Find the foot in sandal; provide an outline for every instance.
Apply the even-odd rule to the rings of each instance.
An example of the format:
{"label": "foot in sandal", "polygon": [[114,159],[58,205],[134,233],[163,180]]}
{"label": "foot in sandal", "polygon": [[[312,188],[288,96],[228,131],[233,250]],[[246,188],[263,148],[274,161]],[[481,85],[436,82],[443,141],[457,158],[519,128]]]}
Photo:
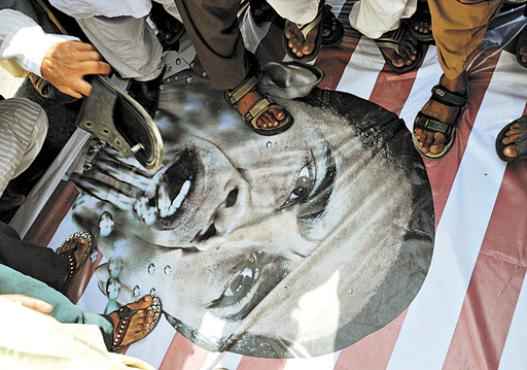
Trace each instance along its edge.
{"label": "foot in sandal", "polygon": [[496,150],[498,155],[503,161],[512,162],[527,158],[527,116],[523,116],[505,126],[500,132],[496,140]]}
{"label": "foot in sandal", "polygon": [[147,295],[137,301],[126,305],[106,316],[106,317],[112,324],[114,329],[111,346],[112,352],[122,352],[130,345],[144,338],[152,332],[160,320],[162,309],[159,298],[151,295]]}
{"label": "foot in sandal", "polygon": [[250,77],[236,88],[225,92],[225,97],[228,103],[240,113],[246,125],[259,134],[267,136],[275,135],[285,131],[292,126],[293,120],[287,111],[282,107],[274,102],[268,97],[261,94],[257,89],[257,79],[254,77]]}
{"label": "foot in sandal", "polygon": [[463,109],[468,99],[468,84],[465,75],[453,80],[448,79],[443,75],[439,84],[432,89],[432,97],[417,115],[414,125],[414,132],[413,139],[416,149],[424,156],[430,159],[438,159],[444,156],[449,150],[453,144],[455,137],[456,130],[455,129]]}

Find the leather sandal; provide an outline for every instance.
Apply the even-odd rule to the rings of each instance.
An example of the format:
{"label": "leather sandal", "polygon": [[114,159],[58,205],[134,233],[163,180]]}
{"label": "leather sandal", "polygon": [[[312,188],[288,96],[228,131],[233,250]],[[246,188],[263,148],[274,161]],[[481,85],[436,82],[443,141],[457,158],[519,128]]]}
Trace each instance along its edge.
{"label": "leather sandal", "polygon": [[[113,352],[122,353],[130,345],[144,338],[154,330],[160,319],[162,311],[161,301],[157,296],[147,295],[139,300],[121,307],[108,315],[103,316],[112,323],[114,329],[113,332],[111,344],[108,349]],[[139,328],[132,325],[134,316],[141,312],[145,312],[153,314],[153,319],[150,324],[146,324],[146,320],[138,335],[137,332]],[[141,308],[131,308],[139,304]]]}
{"label": "leather sandal", "polygon": [[92,94],[84,99],[77,122],[78,126],[112,147],[123,157],[133,157],[148,170],[155,171],[162,165],[164,150],[163,140],[155,122],[140,104],[127,93],[115,86],[106,78],[99,76],[95,76],[89,80],[93,87]]}
{"label": "leather sandal", "polygon": [[[468,100],[468,90],[463,94],[451,91],[440,85],[437,85],[432,88],[432,94],[431,99],[447,106],[459,108],[456,117],[450,124],[439,120],[424,113],[419,112],[415,120],[414,127],[414,132],[412,135],[413,142],[416,149],[424,156],[429,159],[439,159],[448,153],[454,142],[456,134],[456,127],[464,107]],[[427,131],[443,133],[447,138],[447,142],[443,150],[438,154],[424,153],[420,148],[419,143],[415,135],[415,128],[420,128]]]}
{"label": "leather sandal", "polygon": [[[267,96],[263,95],[243,116],[244,123],[259,135],[270,136],[282,133],[291,127],[293,123],[293,117],[284,109],[283,111],[285,116],[283,120],[279,121],[279,126],[272,128],[260,128],[257,124],[258,119],[273,106],[279,106]],[[257,91],[258,80],[254,77],[250,77],[236,88],[232,90],[225,90],[225,99],[232,107],[239,111],[238,107],[240,102],[248,93]]]}
{"label": "leather sandal", "polygon": [[[403,22],[397,30],[387,32],[379,38],[374,40],[391,71],[398,74],[402,74],[417,69],[422,64],[425,54],[425,46],[417,41],[410,30],[409,25]],[[384,48],[393,50],[404,59],[405,54],[407,57],[411,52],[415,52],[416,58],[411,64],[398,67],[394,65],[392,61],[383,50]]]}
{"label": "leather sandal", "polygon": [[[299,25],[286,19],[284,25],[284,31],[283,40],[285,49],[288,55],[295,60],[304,63],[308,63],[316,59],[320,51],[322,36],[322,14],[323,16],[322,8],[320,8],[319,12],[315,18],[315,19],[308,23],[303,25]],[[317,34],[315,41],[315,47],[313,51],[309,54],[302,57],[298,57],[291,49],[288,44],[290,40],[285,36],[285,32],[289,29],[290,25],[294,25],[301,33],[303,36],[305,42],[308,38],[310,33],[316,30]]]}

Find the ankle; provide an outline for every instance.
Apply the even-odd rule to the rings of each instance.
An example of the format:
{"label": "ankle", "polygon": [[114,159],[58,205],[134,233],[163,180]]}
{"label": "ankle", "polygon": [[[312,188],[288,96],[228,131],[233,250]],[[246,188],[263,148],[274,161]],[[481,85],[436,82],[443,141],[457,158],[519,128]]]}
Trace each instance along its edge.
{"label": "ankle", "polygon": [[447,89],[451,91],[458,92],[465,92],[467,88],[467,80],[465,75],[464,73],[453,79],[451,79],[447,78],[445,74],[441,77],[440,84]]}

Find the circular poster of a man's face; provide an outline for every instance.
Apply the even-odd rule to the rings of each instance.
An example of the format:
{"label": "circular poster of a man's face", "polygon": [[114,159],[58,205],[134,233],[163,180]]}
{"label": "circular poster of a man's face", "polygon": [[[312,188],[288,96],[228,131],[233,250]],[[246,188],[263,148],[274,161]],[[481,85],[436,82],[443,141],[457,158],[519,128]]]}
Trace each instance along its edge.
{"label": "circular poster of a man's face", "polygon": [[165,86],[157,119],[165,144],[164,166],[158,173],[147,173],[130,161],[117,158],[110,151],[100,150],[93,162],[93,168],[75,179],[84,192],[74,204],[75,220],[83,227],[98,234],[99,247],[107,263],[100,266],[97,275],[102,290],[123,304],[143,294],[154,293],[161,298],[167,319],[182,335],[210,350],[232,351],[258,357],[305,357],[334,352],[381,328],[399,315],[412,301],[426,276],[432,256],[434,223],[431,192],[423,166],[412,146],[410,135],[396,116],[371,103],[347,94],[317,90],[304,100],[281,101],[296,120],[291,129],[279,135],[266,137],[255,134],[224,101],[222,95],[198,83]]}

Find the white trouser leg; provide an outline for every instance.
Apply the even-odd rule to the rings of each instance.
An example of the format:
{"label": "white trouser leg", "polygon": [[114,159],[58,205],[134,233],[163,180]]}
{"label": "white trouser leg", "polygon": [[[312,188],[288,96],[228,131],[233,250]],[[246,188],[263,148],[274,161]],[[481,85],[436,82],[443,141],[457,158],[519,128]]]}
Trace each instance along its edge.
{"label": "white trouser leg", "polygon": [[282,18],[289,20],[291,22],[302,25],[309,23],[315,19],[318,13],[320,0],[266,0]]}
{"label": "white trouser leg", "polygon": [[92,17],[77,20],[82,29],[90,41],[103,56],[106,61],[124,78],[132,78],[142,82],[152,80],[159,76],[164,66],[162,47],[152,29],[146,24],[146,18],[122,17],[109,18],[105,17]]}
{"label": "white trouser leg", "polygon": [[40,151],[47,135],[48,125],[48,121],[46,113],[39,105],[25,98],[14,98],[0,101],[0,148],[3,148],[0,152],[0,197],[10,181],[26,170],[34,160]]}
{"label": "white trouser leg", "polygon": [[394,30],[398,28],[400,24],[400,20],[411,17],[415,12],[417,5],[417,0],[362,0],[359,2],[355,3],[350,14],[350,20],[351,26],[369,38],[376,39],[386,32]]}

